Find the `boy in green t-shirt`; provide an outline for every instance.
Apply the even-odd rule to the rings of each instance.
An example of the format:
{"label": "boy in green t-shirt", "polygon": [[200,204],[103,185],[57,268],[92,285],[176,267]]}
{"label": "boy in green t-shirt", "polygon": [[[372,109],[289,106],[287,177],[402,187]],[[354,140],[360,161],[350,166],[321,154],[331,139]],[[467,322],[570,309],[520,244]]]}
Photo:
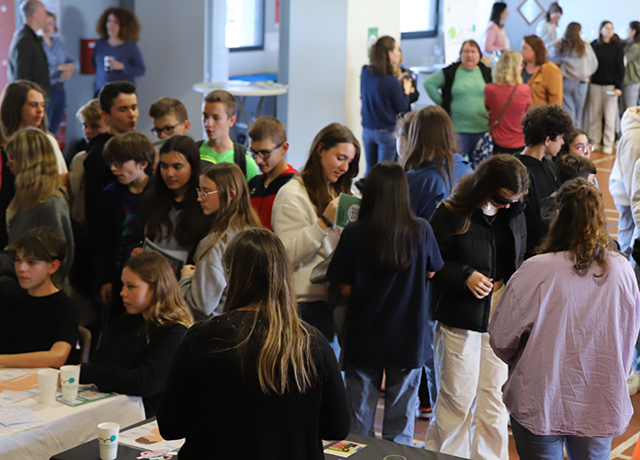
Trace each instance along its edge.
{"label": "boy in green t-shirt", "polygon": [[203,103],[203,124],[209,140],[200,142],[200,155],[202,162],[203,170],[210,165],[223,162],[236,163],[243,172],[248,181],[259,174],[258,168],[254,160],[246,154],[245,148],[231,139],[229,132],[230,128],[234,125],[237,119],[235,115],[237,105],[233,95],[223,90],[215,90],[206,96]]}

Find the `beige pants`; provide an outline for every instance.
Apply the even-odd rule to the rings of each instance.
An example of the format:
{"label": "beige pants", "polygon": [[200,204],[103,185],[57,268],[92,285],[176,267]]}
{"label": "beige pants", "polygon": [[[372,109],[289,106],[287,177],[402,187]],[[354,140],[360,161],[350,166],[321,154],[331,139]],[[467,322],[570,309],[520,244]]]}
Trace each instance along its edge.
{"label": "beige pants", "polygon": [[[618,103],[618,97],[606,94],[607,90],[611,92],[615,90],[614,85],[598,85],[589,83],[588,112],[589,121],[588,136],[593,144],[613,147],[615,140],[615,132]],[[604,116],[604,133],[603,131],[602,120]]]}
{"label": "beige pants", "polygon": [[[501,387],[506,381],[508,372],[507,365],[496,356],[489,344],[489,334],[449,327],[437,321],[434,339],[434,357],[436,376],[438,383],[438,396],[427,432],[426,449],[475,460],[508,460],[508,413],[502,401]],[[496,305],[504,289],[500,289],[493,292],[492,306]]]}

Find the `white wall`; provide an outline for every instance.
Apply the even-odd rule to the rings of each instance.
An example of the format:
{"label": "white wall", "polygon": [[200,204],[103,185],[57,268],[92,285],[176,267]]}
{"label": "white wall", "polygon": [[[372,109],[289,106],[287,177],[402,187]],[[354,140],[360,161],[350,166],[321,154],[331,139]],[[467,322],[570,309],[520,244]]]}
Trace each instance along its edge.
{"label": "white wall", "polygon": [[193,84],[203,81],[204,65],[204,1],[166,2],[159,3],[155,0],[135,0],[135,12],[143,26],[139,45],[146,64],[146,75],[138,80],[138,98],[140,113],[137,131],[153,138],[150,129],[154,126],[148,114],[149,106],[153,101],[162,97],[175,97],[185,104],[192,126],[189,134],[195,139],[203,139],[203,132],[200,120],[202,94],[195,92],[192,88]]}
{"label": "white wall", "polygon": [[301,168],[306,160],[311,143],[318,131],[331,122],[345,123],[345,83],[347,54],[345,45],[347,34],[347,3],[343,0],[280,0],[281,14],[279,68],[279,80],[289,86],[288,95],[278,96],[277,114],[279,119],[285,124],[289,141],[291,145],[287,160],[296,168]]}
{"label": "white wall", "polygon": [[[400,43],[399,22],[399,0],[349,0],[347,14],[346,97],[344,102],[345,112],[345,123],[354,133],[362,143],[360,84],[361,67],[369,62],[367,44],[367,37],[368,29],[372,27],[378,27],[378,36],[390,35]],[[360,162],[360,169],[361,175],[365,170],[366,162],[363,150]]]}

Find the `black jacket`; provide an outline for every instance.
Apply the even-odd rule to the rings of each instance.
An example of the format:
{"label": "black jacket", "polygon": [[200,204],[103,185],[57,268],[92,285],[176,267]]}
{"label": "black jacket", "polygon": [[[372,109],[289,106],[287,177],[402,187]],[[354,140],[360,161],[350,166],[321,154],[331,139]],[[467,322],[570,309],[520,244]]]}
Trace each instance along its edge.
{"label": "black jacket", "polygon": [[48,62],[42,43],[42,38],[38,37],[31,27],[25,24],[21,30],[15,32],[10,45],[9,52],[9,65],[7,69],[7,74],[8,82],[12,82],[18,80],[28,80],[36,83],[41,86],[45,94],[46,99],[50,100],[50,86]]}
{"label": "black jacket", "polygon": [[[450,110],[452,98],[451,93],[456,71],[460,65],[460,62],[456,62],[443,69],[443,72],[445,80],[442,90],[442,106],[449,115],[451,115]],[[481,62],[478,65],[482,73],[484,79],[486,83],[491,83],[492,81],[491,69],[486,66]]]}
{"label": "black jacket", "polygon": [[[448,326],[482,332],[487,332],[491,305],[491,295],[478,300],[465,285],[468,278],[475,270],[490,278],[494,278],[496,267],[496,249],[491,224],[479,208],[472,216],[469,230],[460,236],[452,234],[461,227],[465,216],[452,213],[442,203],[436,210],[431,223],[445,266],[436,273],[431,284],[430,295],[431,306],[434,310],[434,318]],[[526,249],[526,225],[523,211],[526,205],[522,203],[517,203],[499,211],[495,218],[506,222],[513,238],[513,265],[509,264],[504,279],[505,283],[523,262]]]}

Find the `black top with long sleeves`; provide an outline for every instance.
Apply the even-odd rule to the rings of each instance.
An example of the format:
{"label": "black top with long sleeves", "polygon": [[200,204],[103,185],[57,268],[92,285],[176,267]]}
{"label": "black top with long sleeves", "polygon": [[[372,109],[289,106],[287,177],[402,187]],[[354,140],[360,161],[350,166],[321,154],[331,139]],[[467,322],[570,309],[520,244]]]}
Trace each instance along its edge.
{"label": "black top with long sleeves", "polygon": [[9,52],[9,65],[7,69],[7,74],[8,82],[12,82],[18,80],[27,80],[37,83],[43,89],[46,99],[50,100],[50,85],[48,61],[42,43],[42,38],[37,35],[26,23],[23,28],[15,32],[10,45]]}

